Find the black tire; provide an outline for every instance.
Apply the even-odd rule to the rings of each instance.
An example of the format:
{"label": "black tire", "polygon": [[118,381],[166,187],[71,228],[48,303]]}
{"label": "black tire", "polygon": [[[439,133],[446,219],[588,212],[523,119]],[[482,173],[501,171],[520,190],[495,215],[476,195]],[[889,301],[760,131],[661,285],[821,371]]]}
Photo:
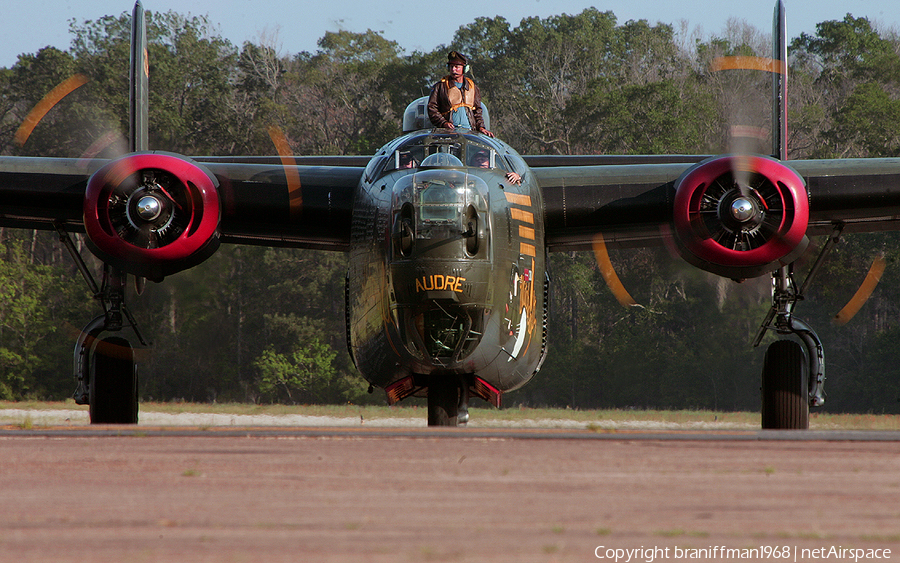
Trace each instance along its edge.
{"label": "black tire", "polygon": [[435,382],[429,385],[427,398],[428,408],[428,426],[447,426],[454,427],[458,426],[459,390],[459,385],[454,381],[452,382]]}
{"label": "black tire", "polygon": [[762,429],[809,429],[809,417],[808,362],[802,344],[791,340],[780,340],[771,344],[767,350],[762,373]]}
{"label": "black tire", "polygon": [[111,336],[97,341],[92,347],[90,373],[90,419],[92,424],[136,424],[138,420],[138,390],[137,373],[133,349],[126,338]]}

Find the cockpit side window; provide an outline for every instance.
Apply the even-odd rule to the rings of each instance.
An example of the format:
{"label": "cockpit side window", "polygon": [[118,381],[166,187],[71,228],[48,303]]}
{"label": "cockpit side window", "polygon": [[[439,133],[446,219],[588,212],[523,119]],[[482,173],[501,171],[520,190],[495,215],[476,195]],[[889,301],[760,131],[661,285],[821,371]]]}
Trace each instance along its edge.
{"label": "cockpit side window", "polygon": [[511,153],[507,153],[502,160],[508,161],[511,166],[511,170],[524,177],[528,169],[527,165],[523,159],[517,154]]}
{"label": "cockpit side window", "polygon": [[[382,167],[388,159],[385,157],[380,155],[371,159],[365,170],[364,175],[366,181],[371,182],[380,174]],[[390,169],[390,163],[386,168]]]}
{"label": "cockpit side window", "polygon": [[467,165],[471,167],[490,169],[499,169],[507,172],[507,166],[503,158],[492,148],[484,145],[473,143],[467,144]]}
{"label": "cockpit side window", "polygon": [[494,168],[496,161],[496,153],[491,150],[475,146],[469,146],[468,165],[472,167],[481,168]]}
{"label": "cockpit side window", "polygon": [[420,144],[407,144],[399,147],[391,154],[389,161],[385,169],[387,171],[418,168],[425,156],[425,147]]}

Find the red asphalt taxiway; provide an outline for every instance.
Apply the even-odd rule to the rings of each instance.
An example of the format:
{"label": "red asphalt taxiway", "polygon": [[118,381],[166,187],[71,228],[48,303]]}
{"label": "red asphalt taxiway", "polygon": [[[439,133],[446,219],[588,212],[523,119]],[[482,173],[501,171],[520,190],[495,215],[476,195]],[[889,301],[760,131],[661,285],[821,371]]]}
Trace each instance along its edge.
{"label": "red asphalt taxiway", "polygon": [[0,489],[5,494],[0,519],[0,561],[89,561],[96,563],[131,561],[300,562],[538,561],[555,562],[639,559],[774,560],[848,559],[900,557],[900,446],[897,433],[638,432],[386,429],[254,428],[203,429],[123,427],[0,430]]}

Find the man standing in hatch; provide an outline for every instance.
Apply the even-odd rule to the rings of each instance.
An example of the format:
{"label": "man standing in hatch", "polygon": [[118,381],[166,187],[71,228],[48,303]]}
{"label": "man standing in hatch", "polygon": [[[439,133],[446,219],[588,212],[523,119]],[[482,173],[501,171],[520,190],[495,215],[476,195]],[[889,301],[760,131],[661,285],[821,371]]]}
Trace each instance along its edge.
{"label": "man standing in hatch", "polygon": [[448,55],[447,67],[450,73],[432,87],[428,103],[428,116],[435,127],[448,129],[465,128],[493,137],[492,133],[485,128],[482,112],[480,91],[471,79],[464,76],[468,66],[467,57],[455,51],[451,51]]}

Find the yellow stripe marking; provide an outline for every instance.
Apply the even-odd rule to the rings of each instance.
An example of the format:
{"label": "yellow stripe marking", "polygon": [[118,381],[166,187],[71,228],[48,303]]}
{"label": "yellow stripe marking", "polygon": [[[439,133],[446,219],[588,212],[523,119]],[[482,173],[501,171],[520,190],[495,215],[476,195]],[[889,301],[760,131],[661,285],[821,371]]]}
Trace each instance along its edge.
{"label": "yellow stripe marking", "polygon": [[532,206],[531,198],[527,195],[508,192],[504,192],[506,198],[508,202],[512,204],[530,207]]}
{"label": "yellow stripe marking", "polygon": [[520,242],[520,254],[535,257],[536,255],[535,246],[531,244]]}
{"label": "yellow stripe marking", "polygon": [[519,236],[526,239],[533,240],[535,239],[535,232],[533,228],[520,225],[518,229],[519,229]]}
{"label": "yellow stripe marking", "polygon": [[526,223],[533,224],[534,222],[534,217],[533,213],[519,209],[515,208],[510,208],[511,218],[515,220],[521,221]]}

